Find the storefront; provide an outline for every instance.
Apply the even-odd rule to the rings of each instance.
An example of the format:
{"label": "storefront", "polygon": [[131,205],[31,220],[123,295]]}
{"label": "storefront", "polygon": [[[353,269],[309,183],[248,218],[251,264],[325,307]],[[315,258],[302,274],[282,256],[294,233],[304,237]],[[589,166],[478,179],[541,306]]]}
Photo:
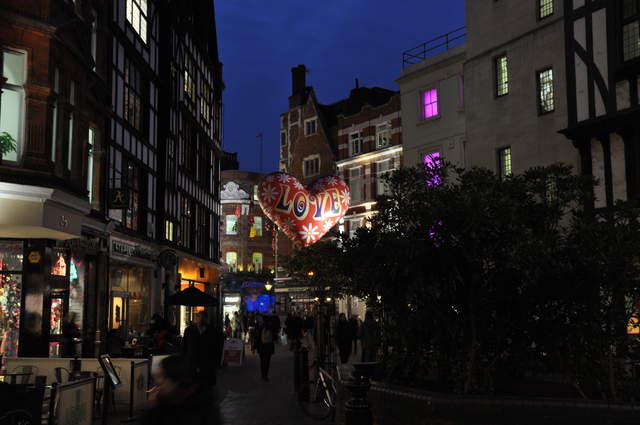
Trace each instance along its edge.
{"label": "storefront", "polygon": [[[178,253],[179,257],[178,272],[180,280],[180,285],[179,289],[183,290],[191,286],[196,288],[219,300],[220,293],[219,286],[219,271],[217,267],[211,263],[206,263],[182,253]],[[183,306],[179,306],[179,328],[180,334],[183,334],[187,326],[194,321],[195,314],[200,311],[205,310],[204,306],[191,307]],[[205,308],[208,310],[211,322],[219,322],[219,309],[213,305]]]}
{"label": "storefront", "polygon": [[156,262],[158,252],[155,247],[138,241],[128,240],[121,238],[111,237],[110,246],[109,283],[110,288],[109,315],[108,329],[109,333],[109,346],[108,351],[113,354],[119,354],[122,347],[136,345],[149,327],[152,314],[161,311],[160,304],[161,283],[156,280],[160,274]]}

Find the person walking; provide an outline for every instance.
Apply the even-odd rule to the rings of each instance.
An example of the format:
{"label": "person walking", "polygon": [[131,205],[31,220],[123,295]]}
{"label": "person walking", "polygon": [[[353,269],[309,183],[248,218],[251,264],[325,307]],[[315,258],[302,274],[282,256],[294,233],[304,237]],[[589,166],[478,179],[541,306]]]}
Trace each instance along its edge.
{"label": "person walking", "polygon": [[257,334],[257,350],[259,354],[261,363],[261,377],[263,381],[268,382],[269,380],[268,376],[269,372],[271,358],[275,352],[275,340],[277,335],[274,331],[273,317],[265,317],[262,323],[258,325]]}
{"label": "person walking", "polygon": [[352,353],[357,357],[358,347],[359,329],[359,325],[357,317],[357,315],[352,315],[350,319],[349,320],[349,324],[351,335],[353,347],[352,348]]}
{"label": "person walking", "polygon": [[231,320],[232,337],[234,338],[238,338],[239,336],[239,320],[238,313],[237,311],[233,313]]}
{"label": "person walking", "polygon": [[365,320],[362,329],[362,338],[361,342],[362,348],[362,362],[372,362],[376,361],[379,344],[380,335],[378,325],[371,311],[366,311]]}
{"label": "person walking", "polygon": [[163,359],[153,378],[157,384],[150,396],[149,406],[145,409],[138,422],[141,425],[204,424],[211,425],[220,424],[219,417],[212,406],[213,393],[210,388],[195,379],[188,366],[186,358],[178,355],[173,355]]}
{"label": "person walking", "polygon": [[199,377],[207,383],[214,386],[216,382],[216,373],[218,353],[221,350],[219,333],[212,327],[208,324],[208,315],[206,311],[199,311],[196,316],[196,323],[189,326],[185,329],[181,350],[185,358],[186,364],[192,374]]}
{"label": "person walking", "polygon": [[344,364],[348,363],[351,352],[352,339],[351,332],[351,328],[348,322],[344,313],[340,313],[337,324],[336,329],[336,341],[338,348],[340,356],[341,362]]}

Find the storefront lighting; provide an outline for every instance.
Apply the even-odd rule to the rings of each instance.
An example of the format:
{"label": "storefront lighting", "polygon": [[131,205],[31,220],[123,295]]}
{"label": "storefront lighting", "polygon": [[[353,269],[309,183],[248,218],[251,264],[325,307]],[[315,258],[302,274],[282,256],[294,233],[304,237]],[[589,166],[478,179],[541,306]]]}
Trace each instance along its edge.
{"label": "storefront lighting", "polygon": [[228,296],[224,298],[224,302],[227,303],[239,303],[240,301],[240,297],[238,296]]}
{"label": "storefront lighting", "polygon": [[310,271],[306,274],[310,277],[313,277],[314,276],[314,272],[312,271]]}
{"label": "storefront lighting", "polygon": [[268,291],[270,291],[273,287],[274,286],[270,283],[266,283],[264,286],[264,288]]}
{"label": "storefront lighting", "polygon": [[317,298],[314,298],[314,301],[318,302],[320,300],[319,297],[315,297]]}
{"label": "storefront lighting", "polygon": [[331,302],[332,300],[332,298],[331,297],[327,297],[326,300],[326,302]]}

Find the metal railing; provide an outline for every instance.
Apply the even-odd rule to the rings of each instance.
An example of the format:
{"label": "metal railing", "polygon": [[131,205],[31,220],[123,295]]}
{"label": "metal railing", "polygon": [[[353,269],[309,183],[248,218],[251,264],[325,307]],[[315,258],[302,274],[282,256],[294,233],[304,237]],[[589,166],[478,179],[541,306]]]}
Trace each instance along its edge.
{"label": "metal railing", "polygon": [[413,48],[407,50],[403,52],[403,69],[407,66],[418,63],[430,57],[448,50],[461,44],[466,41],[466,27],[462,27],[425,42]]}

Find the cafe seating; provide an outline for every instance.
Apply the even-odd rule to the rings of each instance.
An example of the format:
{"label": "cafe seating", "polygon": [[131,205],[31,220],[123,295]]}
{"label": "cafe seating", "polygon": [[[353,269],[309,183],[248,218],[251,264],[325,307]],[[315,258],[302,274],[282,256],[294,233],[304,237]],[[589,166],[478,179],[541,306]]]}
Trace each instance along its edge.
{"label": "cafe seating", "polygon": [[36,376],[38,372],[38,368],[35,366],[30,366],[24,365],[26,366],[19,366],[13,369],[11,373],[22,374],[17,377],[17,384],[27,385],[31,384],[31,380],[32,376]]}

